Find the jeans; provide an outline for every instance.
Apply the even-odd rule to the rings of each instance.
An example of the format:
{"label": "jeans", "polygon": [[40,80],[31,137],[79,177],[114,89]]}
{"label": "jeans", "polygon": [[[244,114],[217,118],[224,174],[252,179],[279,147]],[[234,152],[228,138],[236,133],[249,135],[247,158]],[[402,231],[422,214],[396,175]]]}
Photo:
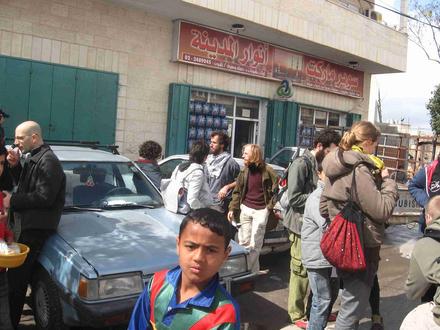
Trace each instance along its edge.
{"label": "jeans", "polygon": [[238,233],[239,244],[249,251],[249,267],[252,273],[256,273],[260,270],[259,259],[260,252],[263,244],[266,226],[269,213],[267,208],[259,210],[250,208],[242,204],[240,207],[241,211],[240,216],[240,227]]}
{"label": "jeans", "polygon": [[8,288],[7,273],[4,271],[0,271],[0,330],[11,330],[13,329],[12,324],[10,318],[9,302],[8,295]]}
{"label": "jeans", "polygon": [[27,287],[31,280],[32,274],[34,274],[36,262],[47,238],[52,235],[55,231],[47,230],[28,230],[21,232],[18,242],[27,245],[30,249],[26,259],[22,266],[15,268],[8,269],[9,294],[10,308],[11,322],[16,329],[20,321],[26,295]]}
{"label": "jeans", "polygon": [[[335,329],[342,330],[351,330],[359,328],[359,322],[369,304],[369,298],[375,277],[378,269],[379,261],[379,252],[380,248],[372,248],[369,252],[367,248],[365,249],[366,261],[366,270],[352,273],[348,272],[338,271],[338,275],[343,282],[344,287],[341,296],[341,307],[336,322]],[[373,258],[369,258],[368,254],[374,255]]]}
{"label": "jeans", "polygon": [[312,269],[308,268],[307,270],[310,288],[313,294],[309,321],[307,330],[322,330],[326,327],[332,299],[332,292],[330,280],[331,268]]}

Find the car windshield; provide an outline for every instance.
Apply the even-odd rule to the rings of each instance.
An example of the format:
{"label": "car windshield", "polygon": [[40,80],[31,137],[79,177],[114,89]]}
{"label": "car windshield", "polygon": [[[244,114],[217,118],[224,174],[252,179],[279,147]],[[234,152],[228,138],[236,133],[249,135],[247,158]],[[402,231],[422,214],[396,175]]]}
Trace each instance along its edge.
{"label": "car windshield", "polygon": [[292,157],[296,151],[296,149],[292,149],[288,148],[290,149],[285,149],[279,152],[274,156],[270,159],[270,163],[273,164],[278,165],[285,168],[289,165],[289,163],[292,158]]}
{"label": "car windshield", "polygon": [[97,208],[101,209],[110,208],[135,207],[157,207],[162,205],[162,200],[160,195],[139,169],[135,165],[130,162],[61,162],[66,176],[66,196],[65,209],[86,208]]}

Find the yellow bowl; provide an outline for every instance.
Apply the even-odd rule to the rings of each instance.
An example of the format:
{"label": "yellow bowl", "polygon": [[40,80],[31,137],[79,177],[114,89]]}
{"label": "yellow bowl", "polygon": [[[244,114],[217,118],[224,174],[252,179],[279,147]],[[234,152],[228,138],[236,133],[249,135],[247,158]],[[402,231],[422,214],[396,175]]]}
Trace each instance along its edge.
{"label": "yellow bowl", "polygon": [[0,255],[0,267],[5,268],[15,268],[21,266],[24,262],[30,249],[29,248],[29,247],[23,244],[19,243],[17,243],[20,249],[20,253],[16,254],[6,255]]}

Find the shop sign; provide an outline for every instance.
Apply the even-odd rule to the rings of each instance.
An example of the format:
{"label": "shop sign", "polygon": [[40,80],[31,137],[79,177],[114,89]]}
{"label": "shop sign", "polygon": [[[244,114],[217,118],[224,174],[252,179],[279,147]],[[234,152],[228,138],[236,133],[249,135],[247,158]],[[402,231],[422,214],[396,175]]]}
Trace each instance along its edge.
{"label": "shop sign", "polygon": [[296,52],[277,47],[270,44],[204,27],[190,23],[180,21],[176,23],[177,30],[175,43],[177,47],[175,60],[213,68],[267,79],[280,80],[289,80],[293,84],[354,97],[363,97],[363,72],[355,70]]}
{"label": "shop sign", "polygon": [[229,71],[267,78],[272,77],[272,67],[273,49],[269,44],[252,40],[210,29],[181,21],[180,28],[178,60],[191,63]]}

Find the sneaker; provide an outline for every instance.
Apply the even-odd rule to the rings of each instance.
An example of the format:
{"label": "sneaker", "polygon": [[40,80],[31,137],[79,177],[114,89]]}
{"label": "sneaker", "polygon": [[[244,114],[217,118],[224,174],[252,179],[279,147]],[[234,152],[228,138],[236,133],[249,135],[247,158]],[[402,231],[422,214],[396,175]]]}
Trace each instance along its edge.
{"label": "sneaker", "polygon": [[298,320],[294,322],[294,325],[299,328],[303,329],[307,329],[308,323],[308,321],[306,320]]}
{"label": "sneaker", "polygon": [[373,314],[371,319],[372,321],[372,323],[371,330],[384,330],[383,323],[383,318],[379,315],[377,315]]}
{"label": "sneaker", "polygon": [[338,312],[332,312],[334,313],[330,313],[328,317],[328,320],[326,321],[330,322],[334,322],[336,321]]}

